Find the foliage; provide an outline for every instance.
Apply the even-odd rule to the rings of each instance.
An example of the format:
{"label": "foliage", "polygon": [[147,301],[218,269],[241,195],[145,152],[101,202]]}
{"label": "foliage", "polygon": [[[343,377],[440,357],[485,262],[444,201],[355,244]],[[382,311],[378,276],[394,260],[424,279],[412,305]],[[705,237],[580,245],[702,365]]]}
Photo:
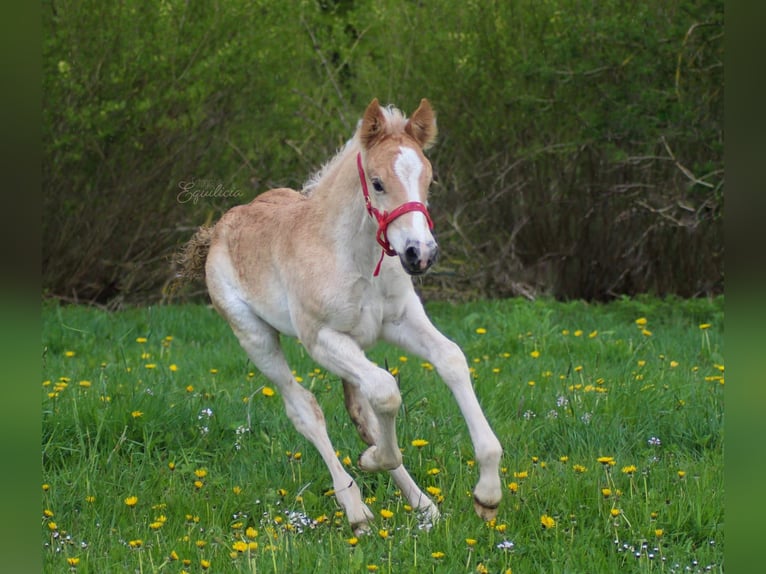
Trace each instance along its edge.
{"label": "foliage", "polygon": [[[172,271],[166,257],[200,224],[217,218],[227,208],[277,184],[297,187],[352,134],[358,117],[373,96],[411,112],[422,96],[430,98],[439,116],[440,141],[431,153],[438,179],[432,205],[444,257],[440,267],[423,284],[435,297],[548,293],[560,298],[608,299],[623,294],[647,292],[688,296],[721,291],[723,279],[723,66],[723,2],[710,0],[589,1],[585,0],[430,2],[347,0],[191,4],[169,0],[162,2],[57,2],[46,5],[44,56],[44,285],[54,295],[117,305],[126,300],[156,300]],[[201,190],[228,189],[230,196],[178,203],[179,183],[191,181]]]}
{"label": "foliage", "polygon": [[203,572],[272,572],[516,572],[724,572],[723,497],[723,299],[682,301],[641,298],[598,304],[517,299],[428,305],[436,324],[465,349],[479,399],[504,448],[502,480],[506,490],[497,520],[486,525],[473,513],[470,492],[477,478],[469,436],[454,400],[429,365],[384,345],[372,350],[371,357],[397,374],[404,399],[396,427],[405,462],[416,481],[437,497],[444,518],[429,531],[422,530],[387,474],[362,474],[352,461],[364,447],[344,410],[340,380],[313,363],[298,343],[285,341],[289,363],[322,406],[338,456],[356,478],[376,517],[374,534],[355,540],[329,489],[332,483],[320,457],[289,423],[279,394],[247,361],[225,323],[209,307],[188,305],[141,308],[112,313],[84,307],[45,305],[43,312],[42,460],[43,476],[41,535],[44,572],[62,572],[75,560],[75,572]]}

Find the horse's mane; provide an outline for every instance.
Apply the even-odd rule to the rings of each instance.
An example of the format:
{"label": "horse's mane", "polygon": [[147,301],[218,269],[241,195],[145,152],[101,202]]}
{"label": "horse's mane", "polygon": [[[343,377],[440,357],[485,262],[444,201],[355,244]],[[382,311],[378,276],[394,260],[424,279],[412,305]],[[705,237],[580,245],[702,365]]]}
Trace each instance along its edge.
{"label": "horse's mane", "polygon": [[[339,150],[339,151],[318,170],[312,174],[304,184],[301,192],[305,195],[311,195],[318,186],[323,178],[333,170],[346,156],[346,154],[359,149],[359,132],[362,122],[361,118],[357,123],[356,129],[354,134]],[[387,130],[390,133],[398,133],[403,131],[407,120],[406,116],[397,108],[390,105],[381,108],[385,117]]]}

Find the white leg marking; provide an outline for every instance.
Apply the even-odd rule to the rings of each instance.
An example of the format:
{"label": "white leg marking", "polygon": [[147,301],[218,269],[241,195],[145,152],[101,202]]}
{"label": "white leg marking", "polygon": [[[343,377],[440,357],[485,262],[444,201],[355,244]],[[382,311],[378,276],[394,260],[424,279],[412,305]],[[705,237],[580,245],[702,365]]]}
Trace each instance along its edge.
{"label": "white leg marking", "polygon": [[502,496],[499,474],[499,465],[502,454],[502,447],[490,426],[479,404],[470,381],[470,374],[466,360],[460,348],[436,329],[427,317],[417,296],[413,293],[408,303],[403,320],[395,325],[389,324],[384,325],[384,339],[425,359],[433,364],[439,374],[452,392],[465,419],[473,443],[480,472],[479,480],[474,490],[475,507],[478,514],[487,521],[497,515],[497,508]]}

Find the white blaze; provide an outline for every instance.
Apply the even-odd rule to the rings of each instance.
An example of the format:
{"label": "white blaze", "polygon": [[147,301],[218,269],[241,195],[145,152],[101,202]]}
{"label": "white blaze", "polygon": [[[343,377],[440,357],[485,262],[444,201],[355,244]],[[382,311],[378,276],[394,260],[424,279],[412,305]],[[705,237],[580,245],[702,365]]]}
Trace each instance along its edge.
{"label": "white blaze", "polygon": [[400,146],[400,155],[396,159],[394,165],[394,171],[401,181],[407,193],[408,201],[420,201],[419,186],[419,181],[423,166],[422,162],[415,151],[412,148]]}
{"label": "white blaze", "polygon": [[[408,202],[418,202],[422,203],[420,191],[420,178],[424,168],[424,164],[414,149],[409,147],[400,146],[400,152],[394,162],[394,172],[401,182],[406,193]],[[433,243],[433,239],[425,216],[421,212],[413,211],[399,218],[390,229],[389,238],[395,250],[400,251],[407,240],[423,243]],[[408,221],[411,226],[407,229],[402,228]],[[401,224],[397,225],[400,220]]]}

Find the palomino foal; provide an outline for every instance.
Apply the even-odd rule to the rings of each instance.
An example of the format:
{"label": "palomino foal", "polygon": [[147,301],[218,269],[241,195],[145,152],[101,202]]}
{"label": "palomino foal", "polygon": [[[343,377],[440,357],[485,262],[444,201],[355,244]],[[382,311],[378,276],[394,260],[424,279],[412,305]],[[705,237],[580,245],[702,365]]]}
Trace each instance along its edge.
{"label": "palomino foal", "polygon": [[346,407],[363,440],[369,445],[357,462],[364,471],[389,471],[401,492],[429,524],[440,515],[434,503],[418,487],[403,466],[394,421],[402,400],[395,379],[388,371],[373,364],[362,352],[381,338],[432,363],[451,391],[466,421],[481,474],[474,490],[474,508],[485,521],[494,517],[502,495],[498,469],[502,450],[480,407],[471,384],[467,363],[459,347],[436,329],[426,315],[409,276],[426,272],[438,253],[426,204],[433,169],[422,152],[433,142],[437,131],[434,112],[425,98],[408,120],[397,109],[381,107],[375,98],[368,107],[351,141],[308,182],[302,193],[282,188],[265,192],[248,204],[230,209],[213,228],[201,228],[185,249],[186,266],[182,274],[193,275],[189,261],[204,262],[206,283],[215,308],[227,320],[253,364],[280,390],[288,416],[298,431],[314,445],[330,471],[336,496],[355,533],[366,532],[373,515],[363,501],[359,488],[337,458],[326,429],[324,416],[313,394],[296,381],[280,347],[279,334],[298,337],[313,360],[342,379]]}

